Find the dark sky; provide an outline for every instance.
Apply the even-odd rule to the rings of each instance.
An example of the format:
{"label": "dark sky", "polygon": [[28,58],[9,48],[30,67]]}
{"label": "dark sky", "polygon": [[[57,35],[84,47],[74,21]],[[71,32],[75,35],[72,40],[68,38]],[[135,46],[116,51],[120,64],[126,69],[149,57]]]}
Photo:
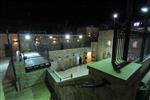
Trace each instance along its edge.
{"label": "dark sky", "polygon": [[[121,20],[123,20],[125,17],[126,4],[126,0],[99,0],[99,2],[95,0],[82,0],[78,1],[68,0],[69,1],[61,0],[36,0],[1,0],[1,19],[18,20],[25,21],[38,22],[59,23],[63,24],[65,23],[69,23],[73,25],[86,24],[88,25],[104,23],[110,23],[108,22],[112,21],[112,13],[114,12],[118,12]],[[138,10],[140,7],[140,6],[144,4],[146,0],[134,0],[134,9],[134,15],[138,14]]]}

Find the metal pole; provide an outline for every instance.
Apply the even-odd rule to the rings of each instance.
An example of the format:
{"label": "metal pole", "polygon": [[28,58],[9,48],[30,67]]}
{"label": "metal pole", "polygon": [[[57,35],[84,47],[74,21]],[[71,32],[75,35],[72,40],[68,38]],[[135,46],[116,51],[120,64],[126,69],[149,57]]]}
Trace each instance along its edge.
{"label": "metal pole", "polygon": [[114,29],[113,42],[112,54],[112,58],[111,62],[115,71],[116,69],[117,71],[117,67],[115,63],[116,59],[117,47],[117,41],[118,43],[117,38],[117,28],[115,18],[114,20]]}
{"label": "metal pole", "polygon": [[127,0],[127,13],[126,11],[127,15],[126,20],[127,18],[126,27],[125,40],[124,45],[123,56],[123,60],[127,61],[128,53],[129,47],[129,43],[131,30],[131,26],[132,12],[133,0]]}

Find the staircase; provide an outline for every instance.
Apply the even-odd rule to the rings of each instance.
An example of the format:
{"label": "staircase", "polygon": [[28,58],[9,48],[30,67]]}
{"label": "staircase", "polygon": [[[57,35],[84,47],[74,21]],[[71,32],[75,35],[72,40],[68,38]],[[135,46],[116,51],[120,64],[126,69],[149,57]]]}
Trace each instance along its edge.
{"label": "staircase", "polygon": [[16,91],[15,86],[14,86],[12,81],[7,79],[6,79],[4,80],[3,81],[3,85],[4,95],[6,96],[10,94],[10,93],[13,94],[11,93],[16,93]]}

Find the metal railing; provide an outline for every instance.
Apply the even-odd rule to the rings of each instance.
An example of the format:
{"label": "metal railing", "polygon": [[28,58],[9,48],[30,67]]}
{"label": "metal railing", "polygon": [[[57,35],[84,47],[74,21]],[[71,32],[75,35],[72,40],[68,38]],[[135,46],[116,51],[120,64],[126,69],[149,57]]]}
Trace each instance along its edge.
{"label": "metal railing", "polygon": [[[149,54],[150,54],[149,44],[150,40],[150,32],[146,31],[148,30],[138,31],[131,31],[128,37],[130,39],[126,39],[126,32],[124,31],[120,31],[121,29],[120,30],[116,28],[117,29],[114,29],[113,47],[112,54],[112,61],[113,67],[115,71],[120,72],[119,69],[120,69],[131,62],[132,61],[136,60],[136,62],[141,62],[145,59],[143,58],[148,55]],[[130,43],[125,43],[128,42]],[[127,48],[129,49],[124,49]]]}

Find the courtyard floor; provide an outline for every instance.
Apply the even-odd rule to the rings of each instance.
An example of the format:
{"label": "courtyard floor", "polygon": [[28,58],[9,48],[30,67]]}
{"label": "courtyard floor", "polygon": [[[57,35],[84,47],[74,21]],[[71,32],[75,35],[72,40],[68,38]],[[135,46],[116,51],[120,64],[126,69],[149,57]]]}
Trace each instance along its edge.
{"label": "courtyard floor", "polygon": [[39,84],[38,84],[28,88],[26,88],[18,92],[12,92],[6,95],[5,94],[6,100],[51,100],[51,95],[48,89],[45,84],[46,83],[41,83]]}

